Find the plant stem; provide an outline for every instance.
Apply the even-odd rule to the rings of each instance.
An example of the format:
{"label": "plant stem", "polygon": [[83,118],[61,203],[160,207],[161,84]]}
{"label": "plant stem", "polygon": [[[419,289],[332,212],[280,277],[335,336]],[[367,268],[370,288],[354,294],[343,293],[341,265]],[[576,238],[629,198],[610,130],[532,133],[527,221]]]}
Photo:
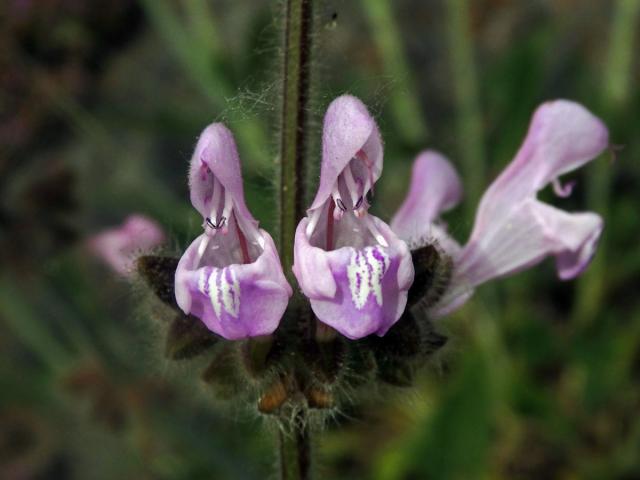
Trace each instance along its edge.
{"label": "plant stem", "polygon": [[309,428],[305,417],[305,413],[302,409],[298,414],[290,427],[283,425],[280,430],[279,434],[280,450],[281,476],[281,480],[309,480],[311,477],[311,449]]}
{"label": "plant stem", "polygon": [[[281,260],[289,282],[296,284],[292,273],[294,236],[298,222],[303,218],[307,201],[306,194],[306,182],[309,169],[306,163],[309,148],[307,143],[308,133],[311,71],[311,57],[313,26],[313,0],[285,0],[283,5],[284,11],[284,24],[280,145],[279,159],[280,163],[279,192],[279,243]],[[311,459],[310,436],[306,411],[303,407],[296,414],[293,421],[283,418],[279,435],[281,474],[282,480],[308,480],[310,476]]]}
{"label": "plant stem", "polygon": [[311,45],[312,29],[312,0],[286,0],[284,7],[284,37],[283,82],[281,113],[280,170],[279,221],[280,227],[279,236],[280,254],[285,271],[292,282],[291,266],[293,262],[293,245],[296,226],[304,215],[306,202],[306,184],[307,168],[305,164],[308,116],[308,105],[310,98]]}

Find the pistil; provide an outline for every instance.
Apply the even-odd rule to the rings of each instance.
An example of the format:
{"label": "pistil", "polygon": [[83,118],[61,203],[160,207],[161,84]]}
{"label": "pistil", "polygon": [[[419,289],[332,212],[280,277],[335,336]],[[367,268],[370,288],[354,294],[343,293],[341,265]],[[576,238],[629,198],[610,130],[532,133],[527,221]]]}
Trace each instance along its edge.
{"label": "pistil", "polygon": [[360,191],[362,184],[359,178],[358,180],[354,179],[353,174],[351,167],[351,164],[348,164],[343,171],[342,176],[345,182],[347,189],[350,193],[353,209],[357,218],[362,215],[361,207],[362,203],[362,196],[363,192]]}

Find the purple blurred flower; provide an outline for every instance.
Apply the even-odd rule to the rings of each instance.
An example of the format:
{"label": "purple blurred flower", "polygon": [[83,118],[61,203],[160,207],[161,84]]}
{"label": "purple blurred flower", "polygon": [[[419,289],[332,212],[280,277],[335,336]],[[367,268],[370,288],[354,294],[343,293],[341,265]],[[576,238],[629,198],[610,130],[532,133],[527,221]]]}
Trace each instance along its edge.
{"label": "purple blurred flower", "polygon": [[295,238],[293,270],[303,292],[310,300],[311,306],[318,319],[354,340],[373,333],[382,336],[402,316],[406,303],[408,290],[413,280],[414,272],[410,253],[404,241],[400,240],[384,222],[368,213],[367,193],[372,190],[382,171],[383,148],[377,125],[361,101],[346,94],[334,100],[328,108],[324,121],[322,159],[320,183],[316,196],[305,218],[298,225]]}
{"label": "purple blurred flower", "polygon": [[187,314],[192,314],[200,318],[210,330],[230,340],[270,334],[277,328],[292,292],[285,278],[273,240],[267,232],[258,228],[258,223],[249,212],[245,203],[239,157],[233,136],[225,126],[219,123],[208,126],[201,135],[192,158],[189,176],[192,205],[203,215],[204,233],[195,239],[180,258],[175,277],[175,292],[178,305]]}
{"label": "purple blurred flower", "polygon": [[129,216],[121,226],[107,230],[95,235],[88,240],[87,244],[91,252],[105,262],[117,273],[124,276],[130,276],[133,272],[133,263],[137,254],[154,248],[162,244],[166,237],[161,227],[154,221],[142,215],[134,214]]}
{"label": "purple blurred flower", "polygon": [[442,224],[435,222],[440,213],[452,207],[460,200],[462,191],[460,181],[455,171],[445,158],[434,152],[424,152],[415,162],[409,194],[391,223],[393,230],[409,244],[418,244],[435,239],[454,260],[454,271],[450,286],[443,299],[434,309],[434,314],[441,315],[448,313],[460,306],[472,295],[474,287],[491,279],[506,276],[530,267],[551,255],[555,256],[559,278],[565,280],[574,278],[584,270],[594,255],[603,226],[603,219],[595,213],[568,213],[537,200],[536,194],[551,182],[557,195],[568,196],[574,184],[560,185],[559,176],[578,168],[599,155],[608,145],[608,131],[602,122],[581,106],[569,101],[559,100],[544,104],[535,112],[526,139],[512,162],[492,184],[481,199],[471,237],[463,249],[448,236]]}

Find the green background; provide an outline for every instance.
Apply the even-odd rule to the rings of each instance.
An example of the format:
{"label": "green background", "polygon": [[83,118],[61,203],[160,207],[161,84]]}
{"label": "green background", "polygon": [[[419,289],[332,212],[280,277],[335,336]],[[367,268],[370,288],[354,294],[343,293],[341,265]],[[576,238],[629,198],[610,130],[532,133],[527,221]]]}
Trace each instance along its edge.
{"label": "green background", "polygon": [[[281,3],[255,0],[32,1],[6,0],[0,7],[0,336],[0,478],[157,479],[270,479],[277,459],[271,444],[276,427],[247,408],[224,407],[198,382],[199,362],[170,362],[162,357],[163,337],[141,285],[122,281],[86,252],[86,238],[138,211],[158,220],[171,237],[167,250],[177,256],[200,230],[200,219],[188,200],[186,173],[197,135],[211,121],[224,121],[236,135],[242,160],[248,206],[267,231],[275,228],[275,170],[280,49],[278,19]],[[385,143],[385,168],[373,201],[373,213],[388,221],[405,195],[412,159],[426,147],[441,151],[458,167],[466,187],[465,201],[444,218],[460,243],[467,238],[481,192],[512,158],[525,135],[532,111],[543,101],[561,97],[581,102],[608,124],[615,149],[568,176],[578,182],[571,199],[558,199],[545,190],[540,197],[570,211],[593,210],[605,217],[606,227],[596,258],[586,274],[572,283],[557,280],[552,260],[518,275],[483,286],[463,309],[438,324],[450,342],[422,372],[415,388],[371,391],[370,400],[336,413],[316,440],[318,479],[640,479],[640,189],[640,55],[640,2],[636,0],[599,1],[431,0],[317,1],[316,11],[313,162],[318,162],[321,119],[328,102],[346,91],[360,97],[376,117]],[[41,184],[63,172],[53,195]]]}

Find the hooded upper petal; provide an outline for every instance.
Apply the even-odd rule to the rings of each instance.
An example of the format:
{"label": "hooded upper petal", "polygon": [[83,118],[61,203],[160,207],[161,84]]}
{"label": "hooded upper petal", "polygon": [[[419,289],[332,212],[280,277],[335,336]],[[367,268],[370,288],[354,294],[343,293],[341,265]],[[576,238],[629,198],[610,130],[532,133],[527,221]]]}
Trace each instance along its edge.
{"label": "hooded upper petal", "polygon": [[213,123],[205,128],[199,138],[193,155],[191,159],[189,174],[190,197],[193,205],[201,214],[205,218],[209,217],[212,210],[217,207],[213,204],[216,199],[216,188],[221,185],[228,197],[232,198],[237,212],[245,219],[257,225],[250,213],[245,203],[239,155],[233,135],[226,126],[221,123]]}
{"label": "hooded upper petal", "polygon": [[[382,142],[377,125],[364,104],[358,99],[350,95],[344,95],[335,99],[329,106],[325,115],[323,128],[321,176],[318,190],[310,210],[320,208],[330,196],[339,176],[349,164],[356,170],[355,174],[361,173],[362,182],[369,182],[370,189],[381,175],[383,154]],[[353,158],[358,158],[359,162],[352,162]]]}
{"label": "hooded upper petal", "polygon": [[178,305],[186,313],[199,317],[210,330],[228,339],[236,339],[273,333],[280,321],[292,292],[286,280],[272,239],[266,231],[258,228],[245,203],[239,157],[233,135],[224,125],[217,123],[209,126],[202,132],[191,161],[189,176],[192,203],[204,218],[204,233],[197,238],[184,253],[177,268],[175,278],[175,292]]}
{"label": "hooded upper petal", "polygon": [[516,157],[487,190],[480,203],[470,240],[455,260],[454,275],[450,289],[440,306],[441,311],[451,311],[452,305],[460,306],[462,297],[468,298],[473,287],[490,279],[509,275],[534,265],[549,255],[555,256],[560,279],[570,279],[581,273],[593,257],[603,226],[602,218],[594,213],[568,213],[537,200],[536,195],[539,190],[558,179],[559,175],[579,167],[599,155],[608,146],[608,131],[602,122],[581,106],[572,102],[561,100],[544,104],[534,114],[528,134]]}
{"label": "hooded upper petal", "polygon": [[433,230],[432,225],[442,212],[449,210],[458,204],[462,198],[463,190],[461,181],[456,171],[447,159],[439,153],[434,151],[425,151],[418,155],[413,165],[409,193],[393,218],[390,225],[393,231],[404,240],[410,243],[414,243],[433,236]]}
{"label": "hooded upper petal", "polygon": [[133,263],[136,252],[149,250],[162,244],[166,239],[164,232],[158,223],[140,214],[134,214],[129,216],[121,226],[106,230],[90,238],[88,242],[88,246],[93,254],[101,258],[115,271],[124,276],[130,275],[133,271]]}
{"label": "hooded upper petal", "polygon": [[362,102],[352,96],[342,96],[331,103],[325,116],[323,138],[323,156],[319,189],[307,217],[300,222],[296,232],[293,270],[304,294],[309,298],[313,310],[319,320],[331,326],[349,338],[356,339],[374,333],[382,335],[399,319],[405,308],[408,290],[413,280],[414,271],[410,253],[405,243],[397,237],[385,223],[368,213],[367,192],[372,189],[382,170],[382,145],[377,126]]}
{"label": "hooded upper petal", "polygon": [[515,204],[532,196],[563,174],[576,169],[599,155],[608,145],[608,130],[601,121],[581,105],[567,100],[558,100],[542,104],[534,114],[525,140],[513,161],[492,184],[485,193],[479,205],[472,237],[481,234],[484,224],[502,216]]}

